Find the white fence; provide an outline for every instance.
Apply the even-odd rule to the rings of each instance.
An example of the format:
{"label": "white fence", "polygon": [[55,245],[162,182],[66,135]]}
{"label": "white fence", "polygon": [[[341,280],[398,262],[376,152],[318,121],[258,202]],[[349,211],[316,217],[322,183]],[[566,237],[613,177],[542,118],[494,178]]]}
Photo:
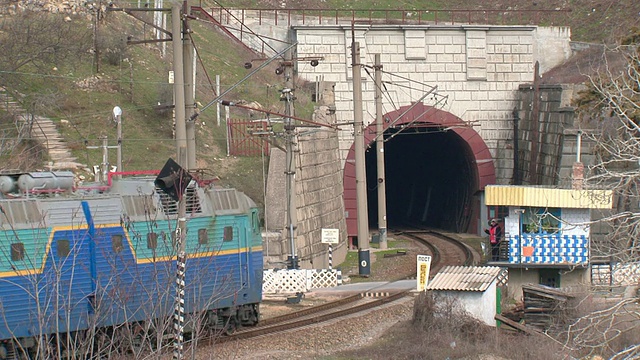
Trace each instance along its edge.
{"label": "white fence", "polygon": [[592,265],[592,269],[591,273],[592,283],[595,286],[626,286],[640,283],[640,263],[627,263],[621,264],[604,264]]}
{"label": "white fence", "polygon": [[342,278],[341,271],[337,270],[319,269],[269,269],[263,271],[263,293],[268,294],[283,294],[301,292],[306,292],[312,289],[332,287],[342,284]]}

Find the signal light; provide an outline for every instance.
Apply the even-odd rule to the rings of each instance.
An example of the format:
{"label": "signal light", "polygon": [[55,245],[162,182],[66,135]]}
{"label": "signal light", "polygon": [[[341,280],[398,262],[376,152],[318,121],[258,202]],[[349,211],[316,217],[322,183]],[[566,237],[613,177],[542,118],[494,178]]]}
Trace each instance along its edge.
{"label": "signal light", "polygon": [[179,165],[173,159],[169,158],[155,180],[154,184],[173,199],[176,201],[180,201],[188,185],[192,181],[192,176]]}

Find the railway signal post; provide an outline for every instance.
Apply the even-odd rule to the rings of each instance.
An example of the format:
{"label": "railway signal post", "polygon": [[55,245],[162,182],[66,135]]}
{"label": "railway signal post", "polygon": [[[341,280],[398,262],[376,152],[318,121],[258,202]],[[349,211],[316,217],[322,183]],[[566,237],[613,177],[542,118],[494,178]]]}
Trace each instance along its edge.
{"label": "railway signal post", "polygon": [[321,231],[321,242],[329,245],[328,252],[329,266],[329,270],[332,270],[332,244],[339,244],[339,229],[327,229],[323,228]]}

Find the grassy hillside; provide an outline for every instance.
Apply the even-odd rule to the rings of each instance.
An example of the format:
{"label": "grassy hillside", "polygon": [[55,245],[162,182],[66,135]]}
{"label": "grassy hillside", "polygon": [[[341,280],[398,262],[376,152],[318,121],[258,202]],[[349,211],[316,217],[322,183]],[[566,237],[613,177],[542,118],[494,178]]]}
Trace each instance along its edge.
{"label": "grassy hillside", "polygon": [[[102,145],[105,135],[111,147],[116,145],[116,124],[112,115],[113,106],[122,107],[123,149],[123,170],[159,169],[167,159],[175,154],[172,125],[172,85],[168,83],[172,60],[171,42],[167,43],[164,57],[161,44],[126,45],[126,40],[145,40],[151,37],[149,30],[142,22],[121,12],[107,12],[99,22],[95,37],[87,29],[93,30],[95,18],[88,16],[71,16],[65,19],[66,15],[24,14],[5,19],[0,28],[0,83],[30,112],[52,118],[67,141],[78,161],[91,167],[102,162],[102,149],[90,149]],[[221,185],[238,187],[258,201],[262,198],[263,158],[227,157],[226,127],[216,125],[216,106],[211,106],[198,117],[196,127],[198,168],[206,169],[209,176],[218,176]],[[219,74],[222,92],[235,84],[251,72],[242,65],[257,56],[232,43],[207,22],[190,21],[193,32],[192,37],[198,53],[196,99],[201,105],[208,105],[215,96],[215,77]],[[273,111],[284,112],[278,91],[284,87],[284,78],[275,75],[275,63],[251,77],[225,96],[225,100],[256,102]],[[3,143],[0,149],[0,169],[18,168],[32,170],[46,163],[45,150],[21,136],[22,142]],[[6,138],[20,138],[20,128],[12,123],[12,118],[0,112],[0,123]],[[310,116],[311,109],[310,96],[299,83],[297,110],[301,116]],[[231,116],[235,118],[248,116],[232,107]],[[113,148],[109,153],[111,165],[116,163],[116,152]],[[94,38],[99,48],[99,63],[93,52]],[[39,55],[52,51],[52,56]],[[150,13],[141,15],[150,19]]]}
{"label": "grassy hillside", "polygon": [[[609,41],[616,37],[628,35],[631,28],[640,26],[640,2],[636,0],[497,0],[490,1],[474,0],[449,0],[445,1],[427,0],[402,0],[398,1],[386,0],[326,0],[322,1],[312,0],[222,0],[218,2],[227,7],[289,8],[306,9],[365,9],[360,15],[367,16],[369,10],[375,9],[430,10],[454,9],[465,10],[504,10],[503,14],[508,17],[511,10],[525,10],[531,17],[539,16],[540,20],[537,24],[546,25],[571,26],[574,41],[597,42]],[[556,9],[565,9],[570,11],[559,16],[546,14],[542,11]]]}
{"label": "grassy hillside", "polygon": [[[64,15],[24,14],[0,18],[0,85],[10,90],[30,112],[51,117],[56,121],[78,160],[90,166],[102,162],[102,150],[89,148],[102,145],[102,137],[107,137],[111,146],[115,145],[116,127],[111,114],[115,105],[123,108],[123,170],[159,169],[175,153],[171,117],[172,86],[167,82],[171,66],[171,44],[167,42],[164,57],[161,44],[126,45],[126,40],[143,40],[151,38],[151,28],[140,20],[120,12],[107,12],[96,22],[95,14],[70,16]],[[268,8],[443,9],[571,9],[570,15],[555,25],[572,26],[574,40],[602,42],[617,33],[625,33],[639,24],[640,2],[632,0],[611,1],[589,0],[559,0],[471,2],[460,0],[441,2],[432,1],[328,0],[321,2],[309,0],[288,1],[284,0],[232,1],[219,1],[223,6]],[[216,126],[215,105],[200,114],[197,125],[198,167],[209,169],[209,174],[219,176],[221,184],[238,187],[258,201],[262,198],[263,158],[226,157],[226,128]],[[250,73],[242,64],[257,57],[228,39],[209,24],[195,20],[190,22],[194,32],[192,37],[199,54],[197,90],[197,100],[204,106],[215,97],[215,76],[220,75],[222,91],[228,88]],[[19,129],[6,115],[0,112],[0,122],[4,140],[0,145],[0,168],[32,169],[45,161],[43,149],[19,135]],[[277,90],[284,88],[284,79],[274,74],[274,64],[264,69],[236,88],[224,99],[256,101],[272,111],[285,112]],[[297,116],[309,117],[313,105],[303,84],[297,84]],[[137,1],[117,2],[121,6],[137,6]],[[216,6],[214,1],[201,1],[203,7]],[[151,20],[151,13],[140,13],[138,17]],[[247,116],[233,109],[232,117]],[[111,163],[115,163],[115,150],[110,150]],[[99,56],[94,56],[92,49],[97,45]]]}

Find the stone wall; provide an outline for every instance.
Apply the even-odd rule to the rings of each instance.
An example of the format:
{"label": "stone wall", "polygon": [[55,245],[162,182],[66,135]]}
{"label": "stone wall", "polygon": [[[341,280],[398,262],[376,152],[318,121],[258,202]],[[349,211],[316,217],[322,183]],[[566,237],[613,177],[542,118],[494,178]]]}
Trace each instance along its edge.
{"label": "stone wall", "polygon": [[[353,122],[353,89],[351,77],[351,42],[357,41],[360,48],[360,62],[367,67],[373,66],[373,54],[379,53],[387,75],[383,76],[387,93],[383,98],[383,109],[389,111],[419,100],[421,96],[434,89],[447,100],[435,103],[432,95],[423,100],[428,105],[436,105],[468,122],[483,138],[495,160],[497,183],[508,184],[511,180],[513,155],[506,151],[497,153],[513,140],[512,127],[512,111],[519,99],[519,85],[533,82],[535,61],[539,61],[541,74],[566,61],[572,54],[570,43],[571,31],[566,27],[467,25],[403,25],[381,24],[371,25],[355,24],[352,28],[351,19],[324,18],[313,21],[299,17],[283,18],[287,13],[280,13],[276,23],[275,14],[239,12],[235,16],[242,19],[254,32],[268,36],[265,41],[273,48],[280,50],[287,44],[296,41],[297,58],[322,57],[318,66],[313,67],[301,61],[297,70],[300,77],[312,82],[319,77],[336,83],[336,120],[340,123]],[[363,70],[362,79],[364,119],[365,126],[375,120],[374,84],[371,77]],[[343,163],[353,142],[353,127],[344,126],[339,135],[341,156]],[[264,48],[264,42],[245,32],[235,34],[249,46],[259,50]],[[229,15],[219,20],[235,29],[240,28]],[[276,40],[288,38],[288,43]]]}
{"label": "stone wall", "polygon": [[[379,53],[386,73],[383,77],[387,93],[383,98],[383,108],[390,110],[415,102],[430,91],[435,91],[422,102],[439,107],[459,117],[480,134],[496,161],[497,183],[508,184],[512,174],[507,159],[513,156],[497,153],[509,141],[513,141],[512,112],[520,98],[519,90],[520,84],[533,82],[535,61],[539,61],[543,70],[548,69],[565,60],[569,53],[569,31],[564,28],[541,29],[533,26],[420,26],[382,25],[362,27],[356,25],[354,33],[360,48],[360,62],[366,67],[373,64],[373,54]],[[353,118],[353,87],[351,79],[351,54],[352,32],[350,26],[294,26],[298,57],[323,56],[320,65],[313,67],[302,64],[298,69],[299,76],[311,81],[317,77],[336,82],[336,119],[338,123],[349,123]],[[371,77],[363,71],[363,105],[365,126],[375,120],[374,84]],[[344,126],[340,134],[340,149],[343,162],[353,142],[353,127]]]}
{"label": "stone wall", "polygon": [[[321,228],[340,229],[340,243],[333,246],[333,260],[335,264],[341,263],[347,255],[347,237],[342,184],[342,166],[338,151],[338,137],[336,131],[325,127],[311,128],[306,127],[297,129],[295,165],[297,220],[295,247],[301,268],[328,268],[328,245],[321,243]],[[286,203],[284,167],[285,154],[281,151],[274,151],[270,157],[269,174],[267,185],[267,215],[270,233],[266,238],[269,258],[268,262],[282,264],[291,252],[286,230]],[[333,83],[321,82],[318,103],[314,116],[314,121],[326,124],[333,123]]]}
{"label": "stone wall", "polygon": [[[562,85],[540,85],[537,91],[532,84],[520,85],[520,100],[517,106],[519,119],[518,132],[518,161],[521,184],[538,185],[546,185],[571,184],[571,169],[576,157],[574,148],[565,148],[565,136],[575,139],[574,120],[574,110],[565,103],[563,95],[564,89]],[[503,169],[511,169],[511,182],[513,178],[513,140],[501,147],[507,151],[498,150],[498,158],[504,158]],[[531,167],[532,158],[536,158],[537,167]],[[513,133],[513,120],[510,125]],[[537,135],[537,142],[533,137]],[[532,154],[535,149],[536,154]]]}

